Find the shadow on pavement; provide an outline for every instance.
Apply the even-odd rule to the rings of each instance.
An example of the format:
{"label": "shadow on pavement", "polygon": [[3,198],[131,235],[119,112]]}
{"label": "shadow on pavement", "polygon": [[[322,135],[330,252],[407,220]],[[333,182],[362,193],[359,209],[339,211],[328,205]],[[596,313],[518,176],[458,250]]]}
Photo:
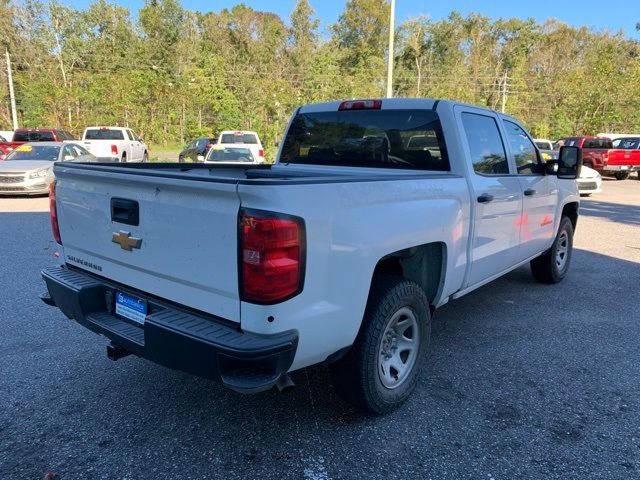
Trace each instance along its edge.
{"label": "shadow on pavement", "polygon": [[[640,206],[606,202],[594,200],[582,200],[580,206],[580,215],[588,216],[607,219],[614,222],[633,225],[640,225]],[[640,195],[640,190],[637,194]]]}

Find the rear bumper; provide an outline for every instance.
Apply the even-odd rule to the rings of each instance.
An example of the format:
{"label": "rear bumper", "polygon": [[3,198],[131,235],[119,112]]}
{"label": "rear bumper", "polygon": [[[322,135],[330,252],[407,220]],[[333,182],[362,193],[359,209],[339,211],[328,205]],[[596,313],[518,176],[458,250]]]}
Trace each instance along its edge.
{"label": "rear bumper", "polygon": [[635,171],[640,171],[640,165],[607,165],[604,167],[604,171],[611,171],[615,172],[626,171],[630,172]]}
{"label": "rear bumper", "polygon": [[[227,387],[243,393],[253,393],[271,388],[290,367],[295,356],[298,340],[297,333],[292,331],[266,336],[240,332],[238,326],[216,318],[187,311],[136,291],[75,269],[56,266],[44,269],[41,274],[46,283],[49,295],[42,298],[47,304],[54,304],[68,317],[75,320],[85,327],[110,339],[117,347],[161,365],[203,377],[221,381]],[[122,318],[114,313],[114,300],[116,290],[147,300],[148,312],[143,325]]]}

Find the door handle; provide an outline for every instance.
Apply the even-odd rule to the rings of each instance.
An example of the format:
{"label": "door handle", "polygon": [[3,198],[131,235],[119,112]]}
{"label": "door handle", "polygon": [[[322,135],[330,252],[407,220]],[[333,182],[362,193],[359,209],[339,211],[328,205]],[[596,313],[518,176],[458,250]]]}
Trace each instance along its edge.
{"label": "door handle", "polygon": [[527,196],[533,196],[536,192],[536,190],[534,189],[527,189],[524,191],[524,195]]}
{"label": "door handle", "polygon": [[492,201],[493,201],[494,197],[492,195],[485,193],[483,193],[477,197],[477,201],[480,203],[488,203]]}

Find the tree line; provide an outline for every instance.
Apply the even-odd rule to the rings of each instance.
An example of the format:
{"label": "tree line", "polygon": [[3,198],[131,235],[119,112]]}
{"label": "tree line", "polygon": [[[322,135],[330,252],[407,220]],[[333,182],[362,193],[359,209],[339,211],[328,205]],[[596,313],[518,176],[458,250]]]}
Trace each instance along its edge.
{"label": "tree line", "polygon": [[[0,0],[0,27],[5,48],[11,55],[20,126],[58,126],[76,133],[93,124],[130,126],[155,145],[180,144],[192,138],[238,128],[257,130],[268,147],[280,136],[292,111],[300,104],[345,98],[380,97],[385,93],[389,3],[385,0],[348,0],[336,23],[321,31],[319,20],[308,0],[299,0],[288,19],[240,5],[217,12],[203,13],[184,9],[178,0],[147,0],[135,16],[128,9],[105,0],[95,0],[85,9],[74,9],[56,0]],[[501,109],[523,121],[535,136],[555,138],[575,134],[593,134],[602,131],[640,132],[640,42],[623,34],[573,27],[553,19],[543,23],[518,19],[491,19],[480,14],[461,15],[453,11],[446,19],[436,21],[424,16],[408,19],[396,28],[394,96],[448,98]],[[0,68],[1,127],[12,125],[6,71]]]}

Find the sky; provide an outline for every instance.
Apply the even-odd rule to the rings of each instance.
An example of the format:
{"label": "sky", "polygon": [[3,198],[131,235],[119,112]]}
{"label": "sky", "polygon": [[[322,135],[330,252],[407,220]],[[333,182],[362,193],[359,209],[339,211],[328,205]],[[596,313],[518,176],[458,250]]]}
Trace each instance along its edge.
{"label": "sky", "polygon": [[[461,13],[478,12],[492,18],[533,18],[541,22],[553,17],[574,26],[586,26],[599,30],[607,30],[615,32],[623,29],[630,38],[640,38],[640,34],[635,30],[635,26],[640,20],[639,0],[537,0],[533,2],[529,0],[486,0],[482,1],[462,0],[396,0],[396,20],[398,24],[408,18],[424,14],[435,20],[447,17],[451,11],[455,10]],[[193,0],[180,0],[184,8],[203,12],[216,11],[242,3],[260,11],[272,11],[287,21],[296,1],[293,0]],[[336,21],[346,4],[346,0],[308,0],[321,20],[323,28]],[[144,0],[110,0],[110,1],[130,8],[135,16],[139,7],[144,4]],[[86,7],[91,0],[62,0],[63,3],[80,8]]]}

